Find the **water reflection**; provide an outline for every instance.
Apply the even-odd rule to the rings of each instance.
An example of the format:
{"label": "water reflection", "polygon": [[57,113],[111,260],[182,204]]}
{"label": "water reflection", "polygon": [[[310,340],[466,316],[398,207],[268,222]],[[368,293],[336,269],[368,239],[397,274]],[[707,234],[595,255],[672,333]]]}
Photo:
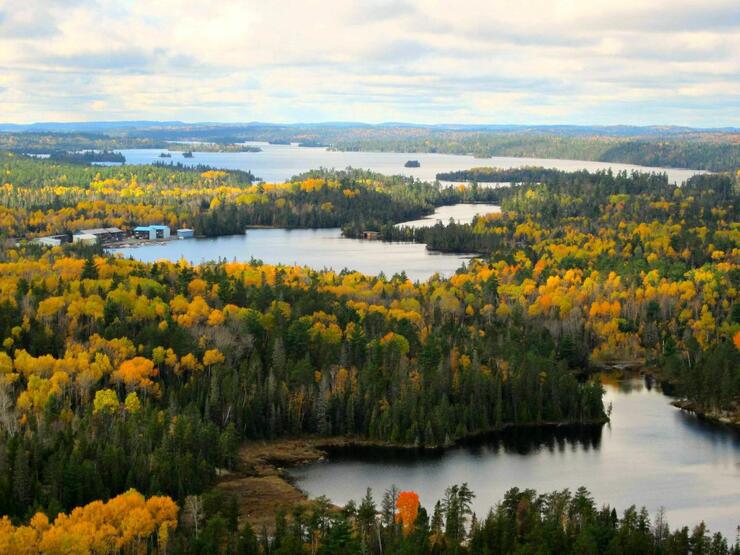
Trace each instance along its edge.
{"label": "water reflection", "polygon": [[[123,255],[147,262],[154,262],[160,259],[175,261],[184,259],[194,264],[218,259],[248,261],[254,258],[269,264],[295,264],[308,266],[316,269],[329,268],[339,271],[346,267],[372,276],[382,272],[388,277],[404,272],[409,279],[424,281],[436,273],[448,277],[470,260],[471,255],[440,253],[427,250],[426,246],[419,243],[387,242],[342,238],[340,229],[277,229],[251,229],[244,235],[197,239],[175,240],[112,250]],[[498,209],[496,205],[461,204],[438,208],[423,225],[432,225],[438,219],[447,219],[451,216],[460,221],[470,221],[476,214]],[[416,225],[420,222],[404,222],[402,225]]]}
{"label": "water reflection", "polygon": [[533,488],[541,492],[586,486],[599,503],[609,503],[620,511],[632,505],[644,506],[652,513],[664,506],[671,526],[693,525],[704,519],[710,529],[734,537],[740,514],[740,433],[725,426],[718,426],[672,407],[668,385],[648,377],[624,375],[622,380],[608,374],[604,379],[605,405],[613,404],[612,422],[604,426],[532,428],[511,429],[471,440],[446,451],[384,450],[371,449],[333,450],[327,461],[291,470],[298,484],[313,496],[324,494],[338,504],[360,498],[368,486],[379,494],[392,484],[417,491],[426,507],[433,504],[450,484],[468,482],[475,494],[474,511],[484,514],[510,487]]}
{"label": "water reflection", "polygon": [[439,460],[457,451],[473,457],[481,457],[503,453],[507,454],[528,455],[544,450],[552,453],[575,449],[588,450],[600,448],[603,425],[592,426],[559,426],[511,428],[465,440],[447,450],[433,449],[384,448],[380,452],[377,447],[360,445],[352,446],[331,447],[326,449],[331,461],[338,463],[345,461],[376,463],[380,453],[384,462],[388,464],[413,465],[418,463]]}

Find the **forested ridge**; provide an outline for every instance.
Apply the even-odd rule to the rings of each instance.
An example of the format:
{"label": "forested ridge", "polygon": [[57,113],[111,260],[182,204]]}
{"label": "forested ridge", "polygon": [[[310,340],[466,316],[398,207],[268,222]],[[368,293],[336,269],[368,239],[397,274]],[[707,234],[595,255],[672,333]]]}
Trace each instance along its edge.
{"label": "forested ridge", "polygon": [[61,151],[72,152],[84,150],[106,150],[140,148],[166,148],[168,142],[161,140],[154,140],[146,138],[128,137],[119,135],[115,136],[102,133],[60,132],[58,133],[40,132],[0,132],[0,149],[20,154],[49,154],[55,151]]}
{"label": "forested ridge", "polygon": [[714,138],[703,139],[661,138],[633,138],[596,136],[584,137],[555,136],[544,134],[532,134],[512,133],[496,134],[481,132],[449,132],[426,135],[416,138],[401,138],[389,137],[346,139],[336,142],[337,149],[354,151],[429,152],[456,154],[470,154],[479,158],[502,156],[583,160],[626,163],[646,166],[688,168],[715,171],[734,171],[740,164],[740,145],[730,137],[720,139]]}
{"label": "forested ridge", "polygon": [[[496,176],[519,184],[508,189],[448,188],[358,171],[314,171],[283,184],[254,184],[245,173],[144,166],[94,168],[1,155],[0,235],[25,238],[111,224],[127,229],[136,223],[191,225],[204,235],[242,231],[245,225],[342,225],[350,231],[378,226],[387,238],[421,239],[437,249],[450,244],[473,246],[485,255],[451,276],[414,284],[403,275],[374,276],[285,266],[217,261],[196,266],[181,262],[144,263],[113,256],[93,247],[69,246],[50,248],[6,239],[0,252],[0,512],[0,546],[62,545],[86,535],[93,514],[106,515],[99,551],[294,553],[380,552],[387,553],[506,553],[514,551],[643,553],[728,553],[722,538],[709,539],[703,529],[670,533],[633,509],[620,518],[611,510],[598,511],[585,493],[541,495],[513,490],[488,518],[473,521],[464,508],[472,493],[456,486],[430,514],[414,507],[412,494],[383,503],[377,519],[371,499],[337,512],[323,501],[276,523],[274,534],[239,526],[234,500],[211,490],[219,474],[237,468],[237,449],[243,440],[306,436],[342,436],[404,446],[442,447],[467,436],[508,426],[553,424],[596,425],[605,421],[601,384],[589,375],[590,368],[637,357],[674,375],[687,395],[710,408],[730,408],[737,398],[740,313],[737,302],[738,262],[737,184],[728,176],[698,176],[681,189],[668,184],[664,175],[542,172]],[[413,231],[388,225],[461,200],[502,201],[503,214],[482,216],[469,226],[443,226]],[[187,515],[172,524],[174,503]],[[135,520],[120,516],[130,504]]]}

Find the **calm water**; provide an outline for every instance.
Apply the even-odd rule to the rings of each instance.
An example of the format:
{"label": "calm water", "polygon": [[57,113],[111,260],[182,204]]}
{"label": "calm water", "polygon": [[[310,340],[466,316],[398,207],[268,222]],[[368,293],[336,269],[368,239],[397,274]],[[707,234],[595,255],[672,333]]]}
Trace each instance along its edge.
{"label": "calm water", "polygon": [[446,225],[451,219],[460,224],[471,223],[475,215],[480,214],[497,213],[501,211],[500,206],[489,204],[473,204],[462,203],[454,205],[443,206],[436,209],[434,213],[424,218],[397,224],[399,226],[405,226],[417,228],[435,226],[439,221]]}
{"label": "calm water", "polygon": [[[339,228],[313,230],[301,229],[250,229],[246,235],[199,239],[178,240],[137,247],[118,249],[112,251],[147,262],[165,259],[176,261],[183,258],[194,264],[210,260],[221,259],[247,261],[253,258],[272,264],[278,263],[303,265],[318,269],[331,268],[337,271],[347,268],[374,275],[382,272],[389,277],[404,270],[411,280],[425,280],[437,273],[444,276],[450,276],[471,257],[463,255],[435,253],[427,250],[425,245],[412,243],[387,243],[375,241],[342,238]],[[460,222],[470,222],[475,214],[499,211],[499,206],[487,204],[461,204],[440,208],[427,219],[407,222],[408,225],[434,225],[438,219],[447,222],[451,217]]]}
{"label": "calm water", "polygon": [[591,491],[598,505],[609,503],[620,512],[632,504],[647,506],[652,516],[662,504],[672,527],[695,524],[703,519],[713,531],[721,531],[733,541],[740,521],[740,433],[704,422],[669,405],[670,399],[655,387],[648,388],[641,377],[616,384],[607,385],[606,404],[613,403],[612,422],[601,429],[590,431],[514,431],[472,446],[457,447],[437,455],[417,455],[385,453],[334,453],[326,461],[297,468],[291,471],[299,486],[312,496],[325,495],[338,504],[361,499],[367,486],[372,488],[377,502],[391,484],[418,492],[424,505],[429,509],[449,484],[467,482],[476,494],[474,509],[481,516],[511,487],[534,488],[541,492],[585,486]]}
{"label": "calm water", "polygon": [[[432,182],[439,172],[462,170],[483,166],[510,168],[525,166],[540,166],[565,170],[587,169],[592,171],[600,169],[654,171],[667,173],[671,181],[680,183],[699,172],[695,170],[654,168],[625,164],[583,161],[508,157],[476,158],[471,156],[429,153],[413,153],[337,152],[318,147],[299,147],[295,145],[272,145],[265,143],[248,143],[260,146],[264,150],[254,153],[208,153],[194,152],[194,159],[183,158],[182,153],[172,151],[170,159],[159,159],[160,149],[120,150],[130,164],[148,164],[156,162],[170,162],[191,165],[203,164],[223,169],[249,170],[256,176],[267,182],[282,182],[298,174],[312,169],[325,168],[343,169],[349,166],[356,168],[368,169],[388,175],[405,175]],[[420,168],[405,168],[403,164],[410,159],[419,160]]]}

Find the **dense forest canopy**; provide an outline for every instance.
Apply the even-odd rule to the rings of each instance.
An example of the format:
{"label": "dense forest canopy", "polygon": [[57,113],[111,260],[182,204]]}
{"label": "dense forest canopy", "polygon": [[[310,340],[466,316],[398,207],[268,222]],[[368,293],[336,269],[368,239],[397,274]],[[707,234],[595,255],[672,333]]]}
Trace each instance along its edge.
{"label": "dense forest canopy", "polygon": [[[740,397],[740,360],[738,356],[740,313],[737,292],[740,281],[738,262],[740,239],[740,200],[736,178],[728,175],[695,175],[682,187],[668,184],[663,175],[573,172],[527,168],[519,170],[482,169],[451,175],[493,182],[513,182],[521,185],[498,189],[503,212],[479,217],[470,225],[451,224],[418,229],[383,226],[383,236],[390,240],[415,240],[441,251],[474,250],[518,266],[520,289],[511,290],[511,299],[550,330],[581,329],[586,325],[603,340],[589,352],[592,363],[640,362],[660,366],[680,382],[683,393],[704,408],[737,410]],[[600,301],[591,305],[588,314],[573,312],[585,290],[604,287]],[[582,344],[577,351],[591,348]]]}
{"label": "dense forest canopy", "polygon": [[[377,518],[372,498],[337,512],[321,501],[310,515],[297,510],[289,522],[279,516],[272,542],[239,525],[232,500],[217,498],[211,489],[219,474],[237,468],[237,448],[243,440],[340,436],[390,445],[441,447],[468,436],[512,426],[555,424],[594,426],[606,421],[601,385],[590,371],[624,361],[646,364],[677,382],[681,392],[705,413],[736,413],[740,394],[740,245],[738,175],[697,175],[682,187],[669,185],[664,174],[561,172],[532,168],[514,171],[484,170],[466,178],[514,183],[505,189],[473,185],[450,188],[356,170],[311,172],[282,184],[255,183],[245,172],[142,166],[99,168],[0,154],[0,176],[0,507],[0,546],[74,538],[89,530],[89,515],[99,513],[107,531],[97,539],[125,549],[163,550],[170,538],[180,551],[258,553],[349,552],[418,553],[489,553],[520,551],[643,553],[729,552],[725,539],[709,537],[703,527],[670,533],[662,522],[652,527],[646,514],[630,508],[620,519],[611,509],[597,510],[587,492],[547,494],[514,490],[486,518],[473,521],[465,508],[472,492],[459,485],[429,514],[415,504],[413,494],[390,496]],[[189,225],[205,236],[242,231],[245,225],[343,226],[349,235],[374,224],[387,239],[414,239],[441,250],[475,249],[482,255],[452,276],[414,283],[403,276],[366,276],[355,272],[220,261],[194,266],[184,262],[144,263],[113,256],[96,247],[74,245],[46,248],[16,239],[93,227],[162,223],[172,226]],[[391,225],[461,200],[501,202],[503,213],[483,215],[468,225],[449,224],[416,231]],[[203,531],[191,519],[175,533],[175,505],[206,517]],[[130,504],[137,523],[121,521],[120,510]]]}
{"label": "dense forest canopy", "polygon": [[[233,503],[216,494],[208,495],[199,507],[193,501],[185,511],[190,530],[178,529],[178,507],[168,498],[154,496],[146,499],[133,489],[104,503],[90,503],[68,515],[62,513],[52,523],[44,513],[37,513],[26,526],[15,526],[5,517],[0,520],[0,550],[4,553],[106,553],[130,552],[265,555],[293,555],[320,553],[324,555],[369,554],[470,554],[551,553],[563,554],[606,553],[616,555],[686,555],[691,554],[738,555],[740,547],[718,533],[712,534],[704,524],[672,530],[661,510],[651,519],[645,508],[628,507],[619,517],[616,510],[606,505],[599,507],[586,488],[538,494],[535,490],[511,488],[486,516],[472,514],[471,503],[476,494],[465,483],[450,486],[433,507],[425,508],[414,491],[402,491],[392,485],[377,503],[370,488],[359,502],[352,501],[342,508],[332,507],[325,498],[320,498],[310,507],[296,506],[290,515],[278,513],[272,535],[265,529],[256,533],[249,523],[240,526]],[[199,525],[200,534],[191,535]]]}
{"label": "dense forest canopy", "polygon": [[168,144],[164,140],[134,137],[112,136],[100,133],[65,133],[31,132],[16,133],[10,132],[0,132],[0,149],[21,154],[49,154],[56,151],[105,150],[139,148],[163,148]]}

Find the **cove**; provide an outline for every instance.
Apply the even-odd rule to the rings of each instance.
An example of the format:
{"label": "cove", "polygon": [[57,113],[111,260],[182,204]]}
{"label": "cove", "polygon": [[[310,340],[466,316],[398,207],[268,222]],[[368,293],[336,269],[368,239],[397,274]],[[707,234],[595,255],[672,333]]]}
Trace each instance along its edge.
{"label": "cove", "polygon": [[605,406],[612,404],[611,422],[602,427],[514,428],[439,452],[375,449],[332,450],[325,461],[291,469],[290,474],[298,486],[312,497],[323,495],[340,505],[352,499],[360,501],[367,487],[372,487],[376,501],[392,483],[403,489],[416,491],[429,510],[447,486],[467,482],[476,495],[473,507],[480,517],[512,487],[536,489],[540,493],[568,488],[573,491],[582,485],[590,490],[598,505],[608,503],[620,512],[633,504],[646,507],[652,515],[663,505],[671,527],[690,526],[704,520],[712,531],[720,531],[729,538],[735,538],[740,519],[740,433],[730,428],[713,424],[674,408],[659,384],[646,377],[632,377],[621,381],[605,380]]}

